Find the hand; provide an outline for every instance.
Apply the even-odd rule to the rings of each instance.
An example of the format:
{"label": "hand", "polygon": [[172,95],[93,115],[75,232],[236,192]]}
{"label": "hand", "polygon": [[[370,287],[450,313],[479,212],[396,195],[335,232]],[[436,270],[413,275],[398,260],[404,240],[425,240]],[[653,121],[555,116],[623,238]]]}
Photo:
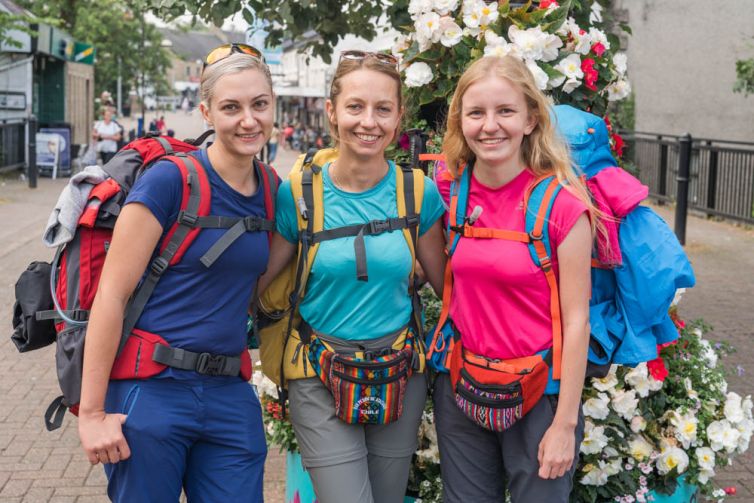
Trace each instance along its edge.
{"label": "hand", "polygon": [[90,463],[94,466],[98,463],[117,463],[130,457],[130,450],[122,431],[122,425],[128,416],[121,414],[107,414],[102,411],[98,413],[80,414],[78,423],[79,435],[82,446]]}
{"label": "hand", "polygon": [[540,467],[538,474],[540,478],[547,479],[553,479],[561,477],[569,471],[574,461],[575,451],[575,428],[553,422],[546,432],[539,445],[538,455],[538,459]]}

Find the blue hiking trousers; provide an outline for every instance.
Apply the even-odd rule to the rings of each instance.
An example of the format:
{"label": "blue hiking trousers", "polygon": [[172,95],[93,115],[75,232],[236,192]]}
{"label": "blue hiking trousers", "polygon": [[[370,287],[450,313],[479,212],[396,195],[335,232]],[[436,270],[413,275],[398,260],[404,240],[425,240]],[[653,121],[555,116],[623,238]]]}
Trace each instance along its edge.
{"label": "blue hiking trousers", "polygon": [[183,487],[190,502],[240,501],[263,502],[263,470],[267,451],[259,400],[250,384],[237,377],[214,377],[197,375],[196,379],[187,381],[170,378],[139,380],[110,381],[106,399],[106,412],[122,413],[128,416],[122,428],[131,451],[131,458],[116,464],[105,464],[105,471],[108,478],[108,495],[113,502],[178,502]]}

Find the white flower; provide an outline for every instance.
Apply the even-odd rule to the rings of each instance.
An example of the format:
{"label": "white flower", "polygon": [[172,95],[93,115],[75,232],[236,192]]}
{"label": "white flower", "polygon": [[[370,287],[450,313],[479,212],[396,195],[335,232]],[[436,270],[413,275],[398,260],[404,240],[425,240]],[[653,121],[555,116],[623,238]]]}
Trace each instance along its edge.
{"label": "white flower", "polygon": [[586,400],[582,406],[583,413],[585,416],[600,420],[607,418],[609,414],[609,407],[610,399],[606,393],[599,393],[597,397]]}
{"label": "white flower", "polygon": [[479,35],[481,34],[481,28],[477,26],[478,27],[464,27],[463,30],[463,35],[466,36],[474,37],[480,39]]}
{"label": "white flower", "polygon": [[666,474],[675,468],[678,474],[680,474],[684,472],[688,466],[689,460],[688,456],[684,450],[678,447],[666,446],[662,451],[656,462],[659,474]]}
{"label": "white flower", "polygon": [[649,380],[649,376],[646,363],[641,363],[629,371],[625,376],[625,380],[637,393],[641,397],[647,397],[652,389]]}
{"label": "white flower", "polygon": [[741,435],[738,429],[736,429],[726,420],[719,420],[711,423],[707,428],[707,437],[710,442],[710,447],[715,451],[719,451],[724,448],[728,453],[732,453],[738,446],[738,442]]}
{"label": "white flower", "polygon": [[458,6],[458,0],[433,0],[433,8],[438,14],[443,15],[447,15],[456,10]]}
{"label": "white flower", "polygon": [[601,43],[607,51],[610,49],[610,44],[605,33],[601,30],[595,27],[591,27],[589,30],[589,36],[591,39],[593,45],[597,43]]}
{"label": "white flower", "polygon": [[[624,53],[616,53],[613,57],[613,62],[615,66],[616,71],[620,77],[624,76],[627,70],[627,55]],[[680,302],[682,294],[685,292],[686,288],[679,288],[676,292],[675,296],[671,305],[676,305]]]}
{"label": "white flower", "polygon": [[433,12],[428,12],[420,15],[416,21],[415,24],[417,38],[421,37],[434,43],[439,41],[441,36],[440,21],[440,16]]}
{"label": "white flower", "polygon": [[741,404],[741,396],[734,392],[729,392],[726,397],[726,401],[724,407],[724,412],[725,418],[733,424],[743,421],[745,417]]}
{"label": "white flower", "polygon": [[684,448],[687,449],[692,445],[696,445],[698,420],[693,413],[689,413],[682,415],[674,412],[670,419],[670,423],[675,427],[675,438],[680,441]]}
{"label": "white flower", "polygon": [[717,365],[718,358],[717,354],[708,340],[704,339],[700,337],[699,341],[702,347],[701,357],[706,361],[710,368],[715,368]]}
{"label": "white flower", "polygon": [[257,389],[260,396],[267,396],[273,399],[278,400],[278,390],[276,385],[265,375],[260,371],[254,371],[252,378],[252,383]]}
{"label": "white flower", "polygon": [[427,12],[431,12],[433,8],[433,0],[410,0],[408,7],[408,11],[412,18],[415,19],[420,15]]}
{"label": "white flower", "polygon": [[711,448],[707,447],[700,447],[695,450],[695,453],[699,467],[704,470],[714,470],[716,457],[714,452]]}
{"label": "white flower", "polygon": [[608,94],[608,101],[619,101],[625,98],[630,95],[631,91],[631,87],[628,81],[622,79],[611,83],[606,87]]}
{"label": "white flower", "polygon": [[631,419],[630,426],[631,430],[635,433],[639,433],[645,429],[647,425],[647,421],[641,416],[637,415]]}
{"label": "white flower", "polygon": [[585,421],[584,437],[579,450],[584,454],[595,454],[601,452],[604,447],[608,445],[609,440],[605,433],[605,428],[602,426],[596,426],[589,420]]}
{"label": "white flower", "polygon": [[715,476],[715,472],[714,469],[707,470],[703,469],[699,471],[698,478],[700,484],[706,484],[709,480]]}
{"label": "white flower", "polygon": [[531,60],[526,60],[526,65],[532,74],[538,89],[543,90],[547,89],[549,78],[546,72],[539,67],[535,61]]}
{"label": "white flower", "polygon": [[421,62],[415,62],[406,68],[405,73],[405,82],[408,87],[420,87],[432,82],[434,77],[431,69],[427,63]]}
{"label": "white flower", "polygon": [[742,401],[742,407],[744,414],[747,419],[753,419],[752,409],[754,404],[750,395],[747,395]]}
{"label": "white flower", "polygon": [[558,48],[562,46],[562,40],[555,35],[547,34],[538,26],[524,30],[519,29],[516,25],[511,25],[508,31],[508,36],[511,42],[516,45],[523,58],[527,60],[533,60],[552,61],[558,57]]}
{"label": "white flower", "polygon": [[600,486],[604,485],[607,483],[609,475],[605,469],[605,462],[600,460],[597,466],[591,464],[586,466],[583,470],[587,471],[580,481],[583,485]]}
{"label": "white flower", "polygon": [[466,26],[470,28],[478,28],[481,24],[481,10],[484,4],[484,2],[480,0],[465,0],[462,7],[463,21]]}
{"label": "white flower", "polygon": [[[568,79],[580,79],[584,77],[583,72],[581,69],[581,59],[578,54],[571,54],[556,64],[554,68],[564,75]],[[612,374],[615,378],[611,368],[611,373],[604,379],[608,379]]]}
{"label": "white flower", "polygon": [[654,392],[660,390],[663,386],[663,381],[658,380],[656,379],[650,374],[648,378],[648,382],[650,391]]}
{"label": "white flower", "polygon": [[440,19],[440,30],[441,34],[440,41],[443,46],[448,47],[452,47],[461,41],[463,35],[462,30],[451,17],[444,17]]}
{"label": "white flower", "polygon": [[654,450],[654,446],[641,435],[635,435],[628,443],[630,455],[637,461],[642,461],[648,459]]}
{"label": "white flower", "polygon": [[499,15],[497,2],[494,2],[488,5],[486,2],[482,2],[483,6],[482,4],[480,11],[481,14],[480,19],[480,26],[488,26],[495,22]]}
{"label": "white flower", "polygon": [[592,378],[592,386],[599,391],[612,391],[618,383],[618,380],[616,375],[617,365],[612,365],[609,372],[605,377],[601,378]]}
{"label": "white flower", "polygon": [[736,427],[740,434],[737,445],[737,453],[743,453],[748,449],[751,438],[754,431],[754,421],[747,418],[740,422]]}
{"label": "white flower", "polygon": [[601,23],[603,19],[602,16],[602,12],[603,8],[598,2],[594,2],[591,7],[591,10],[589,18],[589,23]]}
{"label": "white flower", "polygon": [[605,467],[605,472],[610,476],[618,474],[622,471],[622,458],[618,457],[619,458],[612,458]]}
{"label": "white flower", "polygon": [[614,393],[612,400],[612,406],[615,411],[626,420],[629,421],[635,416],[639,401],[634,390],[621,390]]}
{"label": "white flower", "polygon": [[589,33],[580,28],[573,18],[569,18],[559,29],[557,33],[563,37],[568,39],[569,41],[566,46],[566,50],[575,52],[584,55],[588,54],[591,49],[592,43],[592,39]]}

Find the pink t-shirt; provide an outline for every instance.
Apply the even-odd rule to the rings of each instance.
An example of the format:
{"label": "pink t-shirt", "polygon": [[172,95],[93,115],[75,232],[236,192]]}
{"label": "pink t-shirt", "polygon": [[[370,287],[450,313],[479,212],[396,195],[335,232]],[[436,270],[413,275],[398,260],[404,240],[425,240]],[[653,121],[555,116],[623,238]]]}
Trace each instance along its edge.
{"label": "pink t-shirt", "polygon": [[[552,346],[552,323],[550,313],[550,292],[544,273],[533,262],[526,243],[497,239],[461,238],[452,257],[452,268],[454,279],[450,315],[461,333],[464,346],[474,353],[493,358],[511,358],[529,356]],[[526,189],[536,177],[530,170],[524,170],[511,181],[496,189],[484,186],[472,175],[467,214],[478,204],[484,210],[474,226],[520,231],[525,231],[523,200]],[[549,224],[549,233],[553,254],[578,219],[587,209],[585,204],[564,188],[559,193],[553,205]],[[437,176],[437,185],[445,202],[449,204],[450,182],[443,176]],[[556,277],[558,273],[557,255],[552,258]]]}

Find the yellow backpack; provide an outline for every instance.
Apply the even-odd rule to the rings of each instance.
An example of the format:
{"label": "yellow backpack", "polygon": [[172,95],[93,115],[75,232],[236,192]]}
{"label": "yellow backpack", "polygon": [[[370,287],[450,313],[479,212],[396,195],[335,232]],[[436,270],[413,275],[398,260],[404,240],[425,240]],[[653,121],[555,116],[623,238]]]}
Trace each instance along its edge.
{"label": "yellow backpack", "polygon": [[[312,150],[298,158],[289,176],[292,195],[298,210],[297,220],[299,237],[297,256],[272,282],[257,302],[257,317],[256,330],[263,373],[283,389],[287,380],[317,376],[308,366],[308,344],[303,342],[299,329],[301,320],[298,309],[305,294],[308,277],[320,243],[327,240],[356,235],[357,277],[367,280],[366,261],[363,237],[401,229],[409,247],[412,258],[412,267],[409,279],[409,292],[413,302],[412,324],[421,331],[421,311],[417,293],[414,286],[416,252],[419,224],[419,217],[424,191],[424,175],[421,170],[399,167],[396,171],[396,196],[398,217],[324,230],[324,215],[322,166],[337,159],[338,153],[336,149],[330,149]],[[395,345],[402,347],[405,341],[402,337]],[[421,353],[421,362],[423,370],[424,357]]]}

